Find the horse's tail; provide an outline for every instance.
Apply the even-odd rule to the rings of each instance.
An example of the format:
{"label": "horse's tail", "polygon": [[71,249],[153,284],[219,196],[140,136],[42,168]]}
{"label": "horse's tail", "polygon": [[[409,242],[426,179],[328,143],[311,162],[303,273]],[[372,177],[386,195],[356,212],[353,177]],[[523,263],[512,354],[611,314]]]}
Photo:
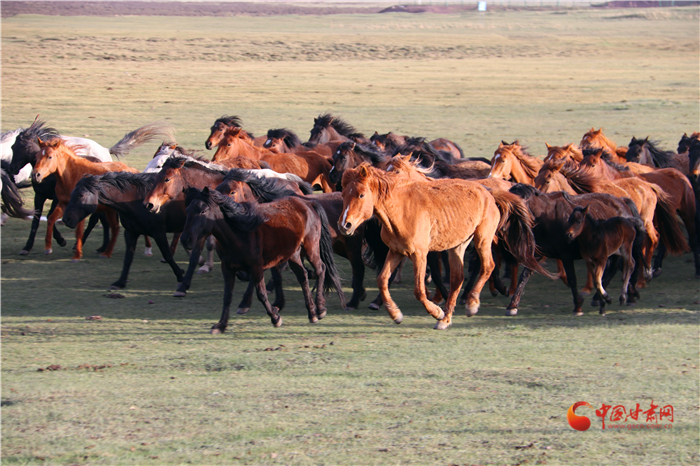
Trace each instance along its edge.
{"label": "horse's tail", "polygon": [[669,196],[662,188],[654,184],[648,183],[657,196],[656,208],[654,214],[654,219],[655,225],[660,234],[660,238],[670,253],[676,255],[682,254],[690,250],[675,212],[675,206],[673,205]]}
{"label": "horse's tail", "polygon": [[648,233],[643,222],[637,213],[635,216],[627,219],[631,222],[635,229],[636,235],[633,244],[632,254],[634,259],[642,264],[644,269],[650,269],[651,265],[648,261],[642,250],[645,240],[648,236]]}
{"label": "horse's tail", "polygon": [[163,122],[156,122],[149,124],[128,133],[119,141],[109,149],[110,154],[118,158],[127,154],[131,149],[154,139],[169,140],[175,140],[174,133],[174,129],[170,124]]}
{"label": "horse's tail", "polygon": [[541,266],[535,257],[536,245],[533,231],[534,221],[532,215],[524,201],[519,197],[507,191],[493,190],[491,194],[495,200],[501,214],[501,218],[496,235],[500,239],[504,242],[506,248],[515,258],[519,262],[526,267],[552,279],[558,279],[557,275],[552,274]]}
{"label": "horse's tail", "polygon": [[320,257],[326,268],[323,287],[326,292],[335,289],[340,299],[342,308],[346,308],[346,299],[342,289],[341,280],[334,260],[332,244],[332,238],[329,230],[328,219],[325,211],[319,203],[313,202],[311,204],[313,208],[318,215],[321,221],[321,237],[319,243]]}
{"label": "horse's tail", "polygon": [[1,211],[11,217],[25,219],[33,213],[23,208],[23,199],[11,175],[3,169],[1,172],[2,185],[1,194],[2,204]]}

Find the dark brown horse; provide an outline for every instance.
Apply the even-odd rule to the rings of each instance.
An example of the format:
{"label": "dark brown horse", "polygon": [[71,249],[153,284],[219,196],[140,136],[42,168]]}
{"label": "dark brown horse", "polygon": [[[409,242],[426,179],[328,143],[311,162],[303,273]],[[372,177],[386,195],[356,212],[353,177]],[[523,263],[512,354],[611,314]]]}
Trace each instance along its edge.
{"label": "dark brown horse", "polygon": [[286,128],[270,129],[267,133],[267,138],[262,147],[278,153],[293,153],[309,151],[313,151],[322,155],[328,158],[332,156],[339,143],[335,142],[323,144],[303,143],[294,131]]}
{"label": "dark brown horse", "polygon": [[[219,322],[212,327],[211,334],[221,333],[226,330],[236,273],[240,270],[247,272],[255,285],[258,298],[264,306],[274,326],[278,327],[283,323],[278,310],[272,307],[267,299],[264,278],[264,270],[288,261],[302,288],[310,322],[315,323],[326,315],[324,289],[335,288],[344,306],[345,302],[339,278],[333,259],[331,240],[324,211],[296,197],[287,197],[267,204],[247,203],[240,204],[214,190],[189,188],[187,194],[187,219],[181,240],[185,246],[211,234],[215,236],[225,282],[223,311]],[[303,256],[311,263],[317,275],[317,293],[314,301],[309,285],[307,273],[302,262]]]}
{"label": "dark brown horse", "polygon": [[338,186],[342,179],[343,173],[350,168],[355,168],[365,161],[376,167],[385,168],[388,159],[385,155],[376,149],[371,145],[357,143],[353,141],[346,141],[339,145],[332,158],[332,167],[329,174],[330,181]]}
{"label": "dark brown horse", "polygon": [[688,159],[687,155],[678,154],[672,151],[660,149],[657,141],[650,141],[648,137],[644,139],[638,139],[633,137],[629,144],[626,154],[626,162],[634,162],[656,168],[675,168],[687,176],[688,174]]}
{"label": "dark brown horse", "polygon": [[[216,120],[210,129],[210,134],[205,143],[206,149],[210,150],[214,147],[218,146],[226,133],[228,131],[235,128],[242,128],[242,123],[240,118],[236,116],[230,116],[224,115]],[[246,133],[251,139],[251,144],[260,147],[262,147],[267,138],[265,137],[261,137],[255,138],[251,133]]]}
{"label": "dark brown horse", "polygon": [[326,113],[314,119],[314,125],[311,130],[308,142],[314,144],[325,144],[331,142],[344,142],[350,140],[365,144],[370,142],[363,134],[358,132],[354,127],[343,120],[330,114]]}
{"label": "dark brown horse", "polygon": [[614,217],[603,221],[596,219],[589,215],[590,205],[584,207],[576,206],[568,219],[566,235],[569,242],[579,238],[580,254],[586,263],[588,271],[593,277],[596,287],[601,297],[599,314],[605,315],[605,303],[611,303],[611,299],[603,286],[603,274],[609,257],[613,255],[619,255],[622,261],[623,283],[619,300],[621,304],[626,304],[628,297],[628,288],[635,263],[633,256],[633,248],[637,234],[643,227],[640,220],[620,217]]}

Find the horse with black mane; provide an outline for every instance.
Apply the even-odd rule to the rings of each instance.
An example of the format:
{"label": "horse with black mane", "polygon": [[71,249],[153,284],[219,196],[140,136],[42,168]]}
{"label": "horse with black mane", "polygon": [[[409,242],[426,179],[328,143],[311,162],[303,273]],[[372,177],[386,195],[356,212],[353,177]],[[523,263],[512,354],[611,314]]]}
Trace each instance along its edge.
{"label": "horse with black mane", "polygon": [[344,142],[350,140],[361,143],[366,144],[370,142],[363,134],[358,132],[354,127],[343,120],[328,113],[325,113],[314,119],[314,125],[310,131],[310,137],[308,142],[314,144],[325,144],[331,142]]}
{"label": "horse with black mane", "polygon": [[[331,239],[324,210],[315,204],[310,204],[297,197],[288,196],[266,204],[251,202],[239,203],[215,190],[188,188],[186,196],[187,219],[181,240],[184,246],[212,234],[217,238],[216,250],[221,260],[221,267],[225,282],[223,311],[219,322],[212,327],[211,333],[221,333],[226,330],[236,273],[240,270],[247,272],[255,285],[258,298],[265,308],[274,326],[278,327],[283,323],[278,311],[269,304],[265,287],[264,270],[288,261],[302,288],[310,322],[315,323],[326,315],[324,289],[335,288],[344,306],[345,302],[339,277],[333,259]],[[309,286],[307,272],[303,265],[302,257],[306,258],[313,266],[317,276],[317,293],[314,301]]]}
{"label": "horse with black mane", "polygon": [[640,139],[633,137],[629,144],[626,154],[626,158],[627,162],[634,162],[657,168],[675,168],[687,176],[688,162],[686,157],[669,150],[664,150],[658,147],[659,143],[648,138]]}

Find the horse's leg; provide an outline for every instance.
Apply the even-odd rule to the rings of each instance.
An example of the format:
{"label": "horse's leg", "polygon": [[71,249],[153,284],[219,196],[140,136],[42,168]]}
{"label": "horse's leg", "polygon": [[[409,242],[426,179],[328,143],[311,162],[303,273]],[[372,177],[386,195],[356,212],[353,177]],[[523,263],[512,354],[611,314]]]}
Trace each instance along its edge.
{"label": "horse's leg", "polygon": [[301,287],[308,313],[309,323],[315,323],[319,320],[316,314],[316,308],[309,285],[307,272],[300,257],[299,251],[297,251],[288,261],[290,268],[295,275]]}
{"label": "horse's leg", "polygon": [[226,261],[222,259],[221,264],[222,274],[224,278],[224,297],[222,313],[219,321],[213,326],[210,331],[211,334],[220,334],[225,332],[228,323],[233,292],[236,276],[235,271],[229,267]]}
{"label": "horse's leg", "polygon": [[[89,217],[87,225],[83,233],[82,238],[83,245],[85,243],[91,232],[94,228],[96,226],[97,222],[101,220],[102,213],[94,213]],[[98,250],[95,252],[102,252]]]}
{"label": "horse's leg", "polygon": [[129,230],[125,229],[124,236],[126,247],[123,262],[122,272],[118,280],[114,282],[110,285],[109,290],[123,289],[126,286],[128,275],[133,259],[138,238],[140,235]]}
{"label": "horse's leg", "polygon": [[246,314],[250,309],[252,305],[252,299],[253,293],[255,289],[255,283],[251,278],[248,282],[247,287],[238,306],[236,313],[240,315]]}
{"label": "horse's leg", "polygon": [[435,294],[433,297],[432,302],[437,305],[444,299],[446,299],[449,293],[444,285],[443,277],[440,271],[440,265],[441,261],[446,264],[446,269],[449,270],[446,260],[450,258],[443,258],[441,253],[435,252],[429,252],[427,256],[427,261],[433,281],[433,282],[437,289]]}
{"label": "horse's leg", "polygon": [[[173,234],[173,236],[172,240],[170,244],[170,250],[171,256],[173,256],[174,257],[178,242],[181,235],[181,233],[177,232]],[[161,258],[161,262],[165,263],[166,262],[165,258]]]}
{"label": "horse's leg", "polygon": [[495,267],[491,249],[493,238],[493,233],[489,234],[484,233],[480,234],[481,224],[477,229],[474,237],[475,243],[475,248],[481,260],[481,267],[479,276],[473,288],[470,292],[467,299],[467,316],[471,317],[478,312],[480,301],[480,292],[493,271]]}
{"label": "horse's leg", "polygon": [[[195,270],[198,264],[200,253],[204,245],[206,238],[202,238],[195,242],[191,251],[190,252],[188,267],[181,283],[180,282],[177,289],[173,296],[176,297],[185,297],[187,291],[190,287]],[[222,268],[223,266],[223,258],[222,260]]]}
{"label": "horse's leg", "polygon": [[607,260],[607,258],[603,259],[599,258],[591,258],[586,260],[588,269],[593,276],[595,285],[598,292],[602,298],[600,302],[600,307],[599,312],[601,315],[605,315],[605,302],[610,303],[611,300],[602,283],[602,278]]}
{"label": "horse's leg", "polygon": [[582,316],[583,314],[581,307],[583,303],[583,299],[579,293],[577,287],[577,283],[575,271],[574,266],[574,261],[571,259],[565,259],[567,260],[562,260],[562,262],[572,294],[574,302],[575,308],[573,312],[578,316]]}
{"label": "horse's leg", "polygon": [[460,305],[466,305],[468,296],[473,287],[476,280],[477,274],[480,269],[481,264],[478,256],[474,250],[469,260],[468,270],[469,278],[464,286],[464,290],[459,302]]}
{"label": "horse's leg", "polygon": [[215,240],[212,234],[206,239],[207,258],[206,263],[197,270],[197,274],[203,274],[212,272],[214,257],[213,259]]}
{"label": "horse's leg", "polygon": [[633,257],[632,250],[632,244],[628,243],[627,245],[623,245],[621,249],[623,256],[622,258],[623,262],[623,283],[621,292],[620,297],[620,304],[626,304],[628,295],[628,289],[632,273],[635,267],[635,261]]}
{"label": "horse's leg", "polygon": [[518,281],[518,284],[512,296],[511,302],[509,304],[506,311],[506,316],[513,316],[517,315],[519,303],[524,292],[524,288],[530,278],[532,274],[532,270],[524,266],[523,272],[522,272]]}
{"label": "horse's leg", "polygon": [[[383,305],[383,301],[380,292],[377,297],[372,301],[368,307],[368,308],[373,310],[377,310]],[[398,266],[397,268],[393,270],[390,276],[388,284],[389,287],[393,284],[395,279],[398,272]]]}
{"label": "horse's leg", "polygon": [[77,225],[75,231],[76,242],[75,249],[71,262],[78,262],[82,258],[83,252],[83,241],[82,241],[85,222],[83,218]]}
{"label": "horse's leg", "polygon": [[282,284],[282,277],[279,264],[278,266],[272,267],[270,270],[272,277],[276,298],[272,305],[275,308],[279,311],[283,309],[285,305],[285,301],[283,289]]}
{"label": "horse's leg", "polygon": [[170,251],[169,247],[166,232],[156,233],[153,237],[159,250],[163,256],[167,264],[169,264],[175,275],[178,283],[181,283],[183,280],[183,274],[184,272],[176,262]]}
{"label": "horse's leg", "polygon": [[517,278],[518,274],[519,265],[517,261],[510,264],[511,276],[511,283],[508,292],[507,296],[513,296],[517,287],[518,282]]}
{"label": "horse's leg", "polygon": [[44,254],[47,255],[52,254],[52,233],[56,222],[61,216],[63,212],[63,208],[60,203],[56,203],[54,210],[50,214],[47,220],[47,231],[45,237],[45,247]]}
{"label": "horse's leg", "polygon": [[267,313],[271,320],[272,325],[279,328],[282,324],[282,319],[277,310],[278,309],[272,307],[267,297],[267,292],[265,282],[264,271],[262,268],[262,264],[253,268],[251,272],[251,278],[250,283],[254,283],[255,288],[258,300],[262,303]]}
{"label": "horse's leg", "polygon": [[144,255],[149,257],[153,255],[152,250],[152,244],[150,240],[149,236],[144,236],[145,244],[145,246]]}
{"label": "horse's leg", "polygon": [[468,243],[456,247],[455,249],[449,250],[448,258],[450,267],[450,291],[445,304],[445,316],[433,327],[440,330],[448,328],[451,324],[451,320],[462,283],[464,279],[464,266],[463,262],[464,254]]}
{"label": "horse's leg", "polygon": [[[109,248],[110,238],[110,231],[111,233],[110,224],[107,216],[104,212],[99,215],[99,220],[102,225],[103,229],[103,241],[101,246],[95,251],[101,254]],[[117,226],[119,221],[117,215]],[[87,238],[87,234],[83,237]],[[116,245],[116,238],[115,243]]]}
{"label": "horse's leg", "polygon": [[403,319],[403,315],[396,303],[394,302],[389,293],[389,280],[392,274],[392,272],[400,263],[404,258],[404,256],[390,250],[387,255],[384,265],[380,273],[377,277],[377,283],[382,301],[386,306],[387,311],[394,322],[400,324]]}
{"label": "horse's leg", "polygon": [[[43,206],[46,200],[45,196],[35,193],[34,202],[34,213],[31,224],[30,233],[27,241],[25,245],[19,253],[19,255],[28,255],[31,250],[33,246],[35,237],[40,223],[40,218],[43,211]],[[63,240],[63,245],[65,245],[65,240]],[[57,238],[57,242],[60,243]]]}
{"label": "horse's leg", "polygon": [[587,281],[585,285],[581,291],[580,294],[585,296],[590,294],[594,288],[594,283],[593,276],[590,271],[587,274]]}
{"label": "horse's leg", "polygon": [[106,251],[100,256],[106,258],[110,258],[116,245],[118,238],[120,226],[117,212],[110,209],[105,212],[106,217],[109,223],[110,230],[112,236],[107,247]]}
{"label": "horse's leg", "polygon": [[[602,279],[602,285],[604,289],[607,289],[609,284],[613,278],[616,274],[620,266],[621,257],[618,255],[611,255],[607,260],[603,270]],[[596,291],[596,293],[592,300],[591,305],[594,306],[600,306],[601,295],[599,291]]]}
{"label": "horse's leg", "polygon": [[427,262],[427,253],[422,251],[418,251],[409,256],[413,263],[414,273],[414,297],[421,302],[429,314],[437,320],[441,320],[445,317],[445,313],[442,309],[427,298],[425,286],[425,277]]}
{"label": "horse's leg", "polygon": [[359,234],[345,238],[345,243],[347,255],[352,271],[352,285],[353,293],[351,299],[346,306],[346,310],[353,310],[358,308],[360,301],[364,300],[366,296],[366,291],[363,286],[365,267],[362,257],[362,239]]}

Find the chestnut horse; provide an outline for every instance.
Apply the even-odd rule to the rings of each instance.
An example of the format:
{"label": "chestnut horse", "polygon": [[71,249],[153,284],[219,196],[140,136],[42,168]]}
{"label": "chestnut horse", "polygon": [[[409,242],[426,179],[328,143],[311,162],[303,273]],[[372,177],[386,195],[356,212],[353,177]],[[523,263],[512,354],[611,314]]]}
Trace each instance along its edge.
{"label": "chestnut horse", "polygon": [[[210,150],[214,147],[218,146],[228,130],[236,128],[242,128],[242,123],[240,118],[236,116],[230,116],[224,115],[216,120],[210,129],[210,134],[205,143],[206,149]],[[267,138],[265,137],[260,137],[256,138],[249,133],[245,133],[250,137],[251,144],[258,147],[262,147]]]}
{"label": "chestnut horse", "polygon": [[[93,162],[77,155],[60,139],[56,138],[45,142],[39,139],[39,150],[33,172],[33,180],[38,183],[51,174],[56,174],[56,186],[55,191],[58,201],[56,208],[48,218],[44,254],[52,254],[52,233],[55,222],[61,217],[66,206],[70,200],[71,193],[80,179],[86,174],[99,175],[114,171],[127,171],[137,174],[138,170],[120,162]],[[103,208],[109,222],[112,236],[106,250],[100,255],[110,258],[118,237],[119,223],[116,212],[111,209]],[[74,262],[80,260],[82,255],[84,220],[78,223],[75,231],[76,245],[73,258]]]}
{"label": "chestnut horse", "polygon": [[545,142],[547,149],[547,154],[544,159],[544,163],[553,160],[557,160],[564,159],[573,166],[577,166],[583,160],[583,153],[580,148],[572,143],[565,146],[551,146]]}
{"label": "chestnut horse", "polygon": [[625,156],[627,149],[626,147],[619,147],[611,140],[603,134],[602,128],[596,131],[593,127],[587,132],[585,133],[579,145],[581,150],[590,149],[603,149],[610,158],[611,161],[615,163],[623,163],[627,160]]}
{"label": "chestnut horse", "polygon": [[[414,181],[404,174],[390,174],[364,163],[358,167],[346,171],[343,177],[343,215],[338,224],[341,234],[352,235],[359,226],[374,215],[382,225],[381,237],[390,249],[383,268],[377,280],[379,289],[390,316],[397,323],[402,323],[403,315],[387,290],[390,275],[404,256],[410,257],[414,265],[414,295],[424,306],[430,315],[437,319],[436,329],[447,329],[451,324],[451,319],[464,276],[463,256],[467,247],[473,239],[482,264],[478,279],[467,301],[467,315],[475,315],[479,306],[479,294],[494,268],[491,247],[495,235],[507,221],[521,231],[518,247],[528,248],[524,240],[529,236],[521,232],[523,228],[530,230],[531,218],[523,203],[513,202],[515,197],[492,194],[478,183],[460,180]],[[448,251],[450,267],[450,289],[444,311],[427,298],[424,284],[428,251]],[[509,229],[505,239],[513,246],[513,230]],[[536,260],[522,259],[537,268]],[[513,215],[502,215],[501,210]]]}
{"label": "chestnut horse", "polygon": [[343,120],[330,114],[326,113],[314,119],[314,125],[310,131],[310,137],[308,142],[314,144],[325,144],[331,142],[344,142],[350,140],[362,143],[367,143],[371,142],[360,133],[352,126]]}
{"label": "chestnut horse", "polygon": [[268,130],[266,139],[262,147],[278,153],[294,153],[307,151],[311,150],[320,154],[327,158],[332,156],[339,143],[335,142],[323,144],[303,143],[294,131],[284,128],[272,129]]}
{"label": "chestnut horse", "polygon": [[260,147],[256,147],[251,144],[246,132],[240,128],[236,127],[228,130],[222,138],[212,159],[213,162],[225,164],[227,160],[237,157],[247,157],[259,163],[265,162],[273,170],[280,173],[293,173],[312,185],[320,185],[324,193],[334,191],[329,181],[330,163],[324,156],[312,151],[305,151],[292,154],[286,153],[276,153]]}
{"label": "chestnut horse", "polygon": [[498,178],[519,183],[532,185],[537,174],[542,166],[543,162],[539,159],[529,155],[516,139],[511,145],[502,140],[491,161],[491,169],[488,175],[489,177]]}

